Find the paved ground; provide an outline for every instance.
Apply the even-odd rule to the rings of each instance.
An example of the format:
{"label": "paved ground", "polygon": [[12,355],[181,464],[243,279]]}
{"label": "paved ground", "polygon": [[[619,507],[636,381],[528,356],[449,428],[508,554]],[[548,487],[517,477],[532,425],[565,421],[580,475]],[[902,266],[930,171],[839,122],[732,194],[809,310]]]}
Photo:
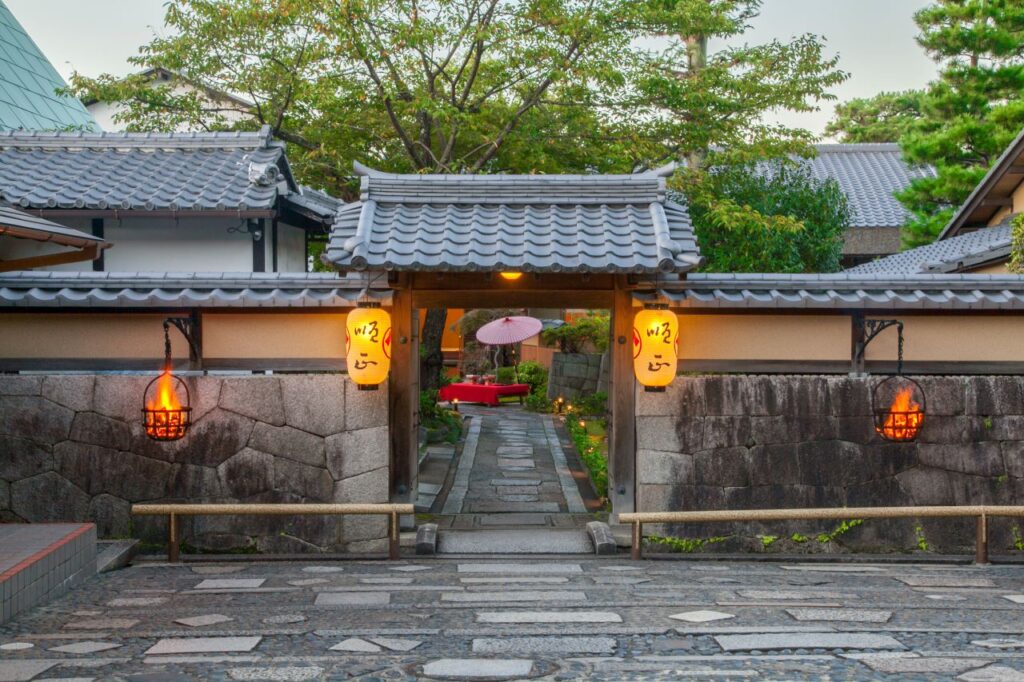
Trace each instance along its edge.
{"label": "paved ground", "polygon": [[47,607],[31,611],[0,629],[0,680],[75,678],[159,680],[209,679],[252,680],[465,678],[474,675],[495,679],[677,679],[681,677],[775,679],[907,679],[1024,680],[1024,569],[1018,566],[981,568],[932,565],[790,564],[657,560],[533,558],[519,562],[477,559],[330,563],[247,562],[185,566],[143,565],[104,574]]}
{"label": "paved ground", "polygon": [[585,513],[586,509],[556,431],[553,416],[528,412],[513,406],[492,407],[464,406],[461,410],[470,417],[464,443],[455,465],[454,479],[440,512],[446,515],[473,513]]}

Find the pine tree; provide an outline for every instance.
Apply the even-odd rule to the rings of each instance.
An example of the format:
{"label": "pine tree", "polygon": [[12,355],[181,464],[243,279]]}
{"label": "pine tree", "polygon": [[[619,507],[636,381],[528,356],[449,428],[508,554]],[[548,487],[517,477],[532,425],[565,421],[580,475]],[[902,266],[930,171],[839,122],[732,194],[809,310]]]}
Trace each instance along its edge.
{"label": "pine tree", "polygon": [[867,100],[856,100],[840,106],[827,132],[838,134],[846,142],[897,136],[905,158],[910,163],[932,165],[937,175],[916,180],[897,196],[913,215],[904,230],[904,246],[911,247],[931,243],[1024,124],[1024,4],[1018,0],[939,0],[914,14],[919,30],[918,42],[939,66],[939,77],[920,92],[884,93]]}

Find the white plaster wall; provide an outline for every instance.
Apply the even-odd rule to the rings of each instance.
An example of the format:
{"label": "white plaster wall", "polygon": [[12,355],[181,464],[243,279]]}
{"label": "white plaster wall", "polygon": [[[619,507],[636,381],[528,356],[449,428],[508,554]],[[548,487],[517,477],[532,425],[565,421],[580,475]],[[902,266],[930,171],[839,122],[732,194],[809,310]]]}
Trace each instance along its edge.
{"label": "white plaster wall", "polygon": [[305,235],[303,229],[282,223],[278,223],[278,272],[305,272],[307,268],[307,261],[305,247]]}
{"label": "white plaster wall", "polygon": [[[86,107],[103,131],[114,132],[121,132],[125,130],[125,125],[114,120],[115,116],[125,108],[121,104],[99,101],[91,104]],[[214,107],[224,110],[220,112],[227,123],[234,123],[248,118],[249,114],[243,110],[238,103],[227,99],[215,99],[204,93],[203,101]],[[197,89],[186,83],[175,83],[172,91],[176,96],[193,92]],[[174,128],[173,132],[202,132],[203,129],[193,126],[181,125]],[[150,86],[155,87],[167,85],[167,81],[153,81]]]}
{"label": "white plaster wall", "polygon": [[252,272],[252,237],[244,232],[228,232],[229,228],[241,228],[244,222],[239,219],[168,219],[132,219],[120,221],[108,220],[105,225],[105,238],[115,245],[106,252],[104,270],[111,271],[168,272],[173,271],[206,272]]}

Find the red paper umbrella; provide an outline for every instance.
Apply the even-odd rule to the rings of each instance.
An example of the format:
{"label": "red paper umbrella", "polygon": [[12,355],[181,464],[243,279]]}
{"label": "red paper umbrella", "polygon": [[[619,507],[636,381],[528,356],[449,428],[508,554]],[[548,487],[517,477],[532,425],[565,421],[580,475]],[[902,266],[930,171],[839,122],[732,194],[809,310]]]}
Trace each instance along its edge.
{"label": "red paper umbrella", "polygon": [[479,328],[475,336],[480,343],[490,345],[505,345],[517,343],[529,338],[539,333],[543,327],[541,321],[535,318],[526,316],[512,316],[495,320]]}

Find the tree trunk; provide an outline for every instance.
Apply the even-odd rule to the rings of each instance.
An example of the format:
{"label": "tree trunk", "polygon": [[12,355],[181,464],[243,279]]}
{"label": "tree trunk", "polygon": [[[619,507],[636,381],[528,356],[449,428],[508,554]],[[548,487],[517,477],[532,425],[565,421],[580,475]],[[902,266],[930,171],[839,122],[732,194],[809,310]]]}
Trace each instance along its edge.
{"label": "tree trunk", "polygon": [[439,388],[443,367],[442,339],[447,317],[447,308],[429,308],[426,314],[421,338],[420,379],[420,390],[435,390]]}
{"label": "tree trunk", "polygon": [[[688,77],[693,81],[697,81],[707,65],[707,36],[688,36],[683,38],[687,48],[688,62]],[[706,150],[691,150],[687,155],[687,164],[689,169],[696,170],[702,167],[706,154]]]}

